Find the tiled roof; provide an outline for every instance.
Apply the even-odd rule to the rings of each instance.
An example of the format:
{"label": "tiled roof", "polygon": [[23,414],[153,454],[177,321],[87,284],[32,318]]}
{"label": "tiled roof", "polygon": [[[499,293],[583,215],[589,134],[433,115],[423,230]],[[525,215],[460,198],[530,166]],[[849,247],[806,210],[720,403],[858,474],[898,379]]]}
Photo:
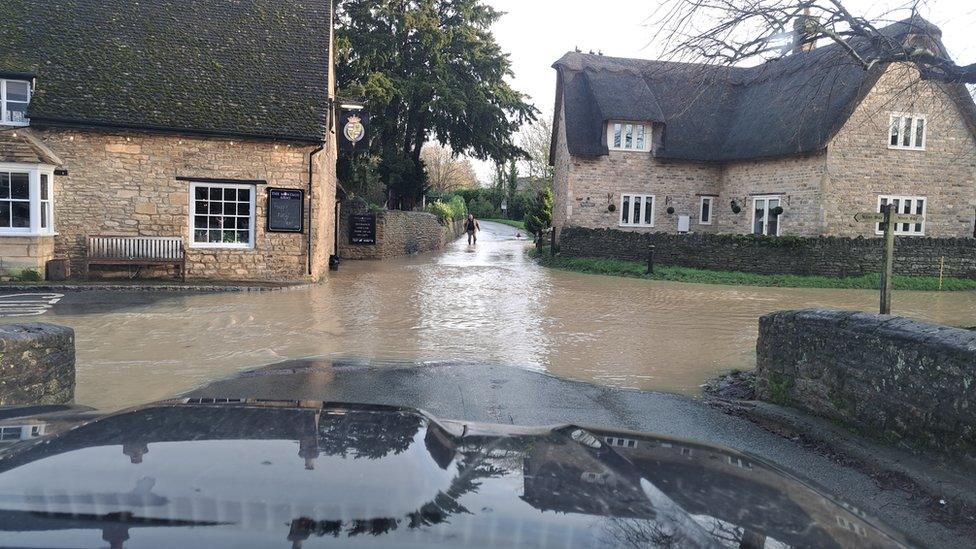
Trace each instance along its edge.
{"label": "tiled roof", "polygon": [[[573,155],[594,156],[609,154],[602,124],[609,120],[657,121],[665,126],[663,148],[656,154],[667,158],[709,161],[728,161],[813,153],[823,150],[830,138],[840,129],[886,68],[881,66],[869,71],[863,70],[839,45],[833,44],[752,67],[733,67],[605,57],[601,55],[570,53],[555,63],[562,85],[568,146]],[[971,97],[960,84],[946,86],[971,123],[971,129],[976,129],[976,114]],[[898,22],[881,30],[889,36],[901,37],[921,23]],[[931,32],[938,37],[939,29],[932,27]]]}
{"label": "tiled roof", "polygon": [[328,114],[331,0],[3,0],[0,4],[0,73],[21,72],[36,76],[36,90],[28,111],[32,124],[74,124],[186,131],[320,141],[326,133]]}

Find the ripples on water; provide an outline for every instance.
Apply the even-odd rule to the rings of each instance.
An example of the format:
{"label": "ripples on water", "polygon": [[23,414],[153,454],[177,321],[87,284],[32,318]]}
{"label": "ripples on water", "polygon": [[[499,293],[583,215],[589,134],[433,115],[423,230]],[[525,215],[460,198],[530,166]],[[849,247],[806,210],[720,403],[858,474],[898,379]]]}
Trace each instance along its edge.
{"label": "ripples on water", "polygon": [[[458,240],[446,252],[383,262],[347,262],[323,284],[307,289],[275,292],[196,295],[89,293],[69,294],[46,315],[30,319],[66,324],[76,328],[78,372],[77,403],[112,408],[163,398],[237,371],[288,359],[318,356],[402,361],[457,360],[507,364],[615,386],[696,394],[702,381],[731,368],[753,367],[757,320],[762,314],[783,309],[817,307],[874,310],[878,296],[874,291],[756,288],[655,282],[554,271],[539,268],[523,254],[529,243],[516,240],[508,227],[487,223],[476,248]],[[976,293],[932,293],[895,292],[894,307],[898,314],[955,325],[976,325]]]}

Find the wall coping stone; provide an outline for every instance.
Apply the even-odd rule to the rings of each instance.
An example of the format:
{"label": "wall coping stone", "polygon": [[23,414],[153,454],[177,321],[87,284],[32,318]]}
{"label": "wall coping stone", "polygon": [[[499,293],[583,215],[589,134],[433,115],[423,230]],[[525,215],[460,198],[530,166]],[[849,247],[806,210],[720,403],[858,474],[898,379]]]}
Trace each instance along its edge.
{"label": "wall coping stone", "polygon": [[61,404],[70,403],[74,397],[75,373],[75,337],[73,328],[52,324],[36,322],[32,323],[0,325],[0,405]]}
{"label": "wall coping stone", "polygon": [[911,448],[925,447],[976,458],[976,331],[895,316],[831,310],[805,309],[774,313],[761,317],[757,345],[757,393],[761,399],[792,407],[839,422],[860,431]]}

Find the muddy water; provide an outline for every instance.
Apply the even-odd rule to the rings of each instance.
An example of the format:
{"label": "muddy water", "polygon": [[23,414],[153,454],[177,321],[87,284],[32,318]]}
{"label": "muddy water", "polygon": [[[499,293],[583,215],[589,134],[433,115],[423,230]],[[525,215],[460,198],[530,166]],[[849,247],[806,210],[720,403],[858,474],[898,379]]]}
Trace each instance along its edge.
{"label": "muddy water", "polygon": [[[442,253],[385,262],[349,262],[323,284],[308,289],[261,293],[190,295],[91,292],[69,294],[41,316],[29,319],[68,324],[76,329],[78,373],[77,402],[103,408],[113,408],[163,398],[236,371],[289,359],[316,356],[358,359],[425,361],[460,360],[506,364],[614,386],[696,394],[702,381],[726,369],[752,367],[758,316],[786,308],[815,307],[874,310],[877,297],[873,291],[757,288],[654,282],[552,271],[537,267],[523,254],[530,244],[515,239],[510,228],[485,222],[479,245],[470,248],[461,240]],[[923,293],[897,292],[893,304],[898,314],[956,325],[976,326],[976,293]]]}

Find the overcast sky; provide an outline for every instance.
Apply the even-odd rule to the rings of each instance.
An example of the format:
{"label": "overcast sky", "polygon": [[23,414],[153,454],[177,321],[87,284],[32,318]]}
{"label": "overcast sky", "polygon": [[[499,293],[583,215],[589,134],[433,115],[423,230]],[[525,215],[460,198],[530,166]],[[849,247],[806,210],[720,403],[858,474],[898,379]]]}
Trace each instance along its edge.
{"label": "overcast sky", "polygon": [[[546,115],[550,114],[553,107],[555,90],[555,72],[550,66],[565,53],[577,47],[584,51],[595,50],[611,56],[653,59],[661,54],[660,49],[649,43],[655,9],[661,3],[650,0],[486,0],[495,8],[506,13],[495,26],[494,33],[503,50],[510,54],[515,74],[513,85],[520,91],[530,96],[531,102]],[[976,63],[976,40],[973,35],[976,24],[976,0],[930,0],[922,9],[922,15],[943,29],[943,40],[958,64]],[[854,14],[867,16],[871,19],[896,7],[904,5],[906,0],[848,0],[844,3]],[[491,168],[487,163],[476,163],[476,169],[483,180],[490,178]]]}

